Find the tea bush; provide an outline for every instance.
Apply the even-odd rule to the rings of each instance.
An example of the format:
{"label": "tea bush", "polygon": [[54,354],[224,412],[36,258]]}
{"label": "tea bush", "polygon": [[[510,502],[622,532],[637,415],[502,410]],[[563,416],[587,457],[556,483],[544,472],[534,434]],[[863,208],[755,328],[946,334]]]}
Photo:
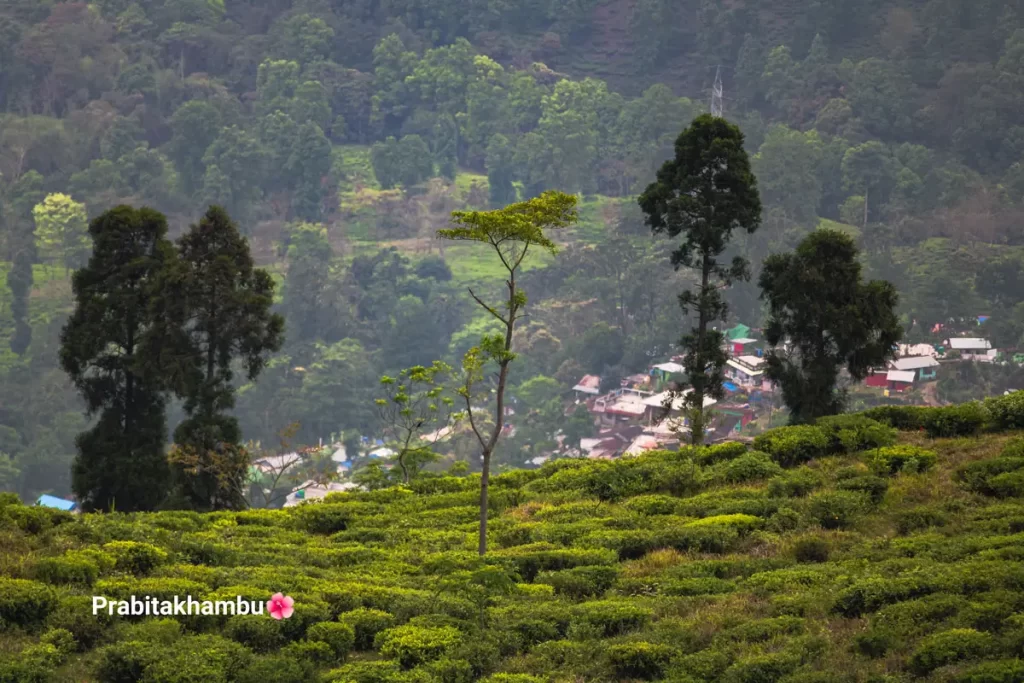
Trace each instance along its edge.
{"label": "tea bush", "polygon": [[900,472],[924,472],[933,468],[937,460],[937,454],[933,451],[909,445],[899,445],[879,449],[868,455],[868,465],[877,473],[884,476],[894,475]]}
{"label": "tea bush", "polygon": [[1007,395],[988,398],[984,400],[984,407],[987,413],[991,428],[997,431],[1017,430],[1024,429],[1024,391],[1017,391]]}
{"label": "tea bush", "polygon": [[937,633],[925,638],[913,654],[909,662],[911,670],[920,675],[926,675],[938,667],[966,660],[979,658],[987,653],[995,644],[992,635],[969,629],[953,629],[948,631]]}
{"label": "tea bush", "polygon": [[916,431],[924,429],[926,417],[934,408],[919,406],[880,406],[864,411],[859,414],[902,431]]}
{"label": "tea bush", "polygon": [[801,425],[774,428],[755,438],[754,445],[756,450],[766,452],[778,463],[784,467],[792,467],[823,456],[828,452],[830,442],[829,437],[823,429],[815,426]]}
{"label": "tea bush", "polygon": [[403,668],[409,668],[441,657],[456,647],[462,641],[462,635],[458,629],[448,626],[436,628],[428,628],[408,625],[396,627],[382,631],[375,637],[375,645],[385,657],[395,658]]}
{"label": "tea bush", "polygon": [[309,641],[326,643],[330,648],[337,662],[342,662],[354,648],[356,636],[353,626],[346,623],[328,622],[321,622],[311,625],[306,632],[306,637]]}
{"label": "tea bush", "polygon": [[896,442],[897,430],[878,421],[863,415],[850,414],[819,418],[814,424],[829,436],[829,453],[850,453],[889,446]]}
{"label": "tea bush", "polygon": [[983,405],[978,403],[969,403],[960,405],[931,408],[924,416],[924,427],[928,435],[933,438],[944,437],[957,437],[974,436],[979,433],[986,423],[987,415]]}
{"label": "tea bush", "polygon": [[614,672],[618,679],[629,679],[654,680],[662,677],[667,666],[674,654],[674,650],[670,646],[646,642],[632,642],[610,647],[607,653]]}

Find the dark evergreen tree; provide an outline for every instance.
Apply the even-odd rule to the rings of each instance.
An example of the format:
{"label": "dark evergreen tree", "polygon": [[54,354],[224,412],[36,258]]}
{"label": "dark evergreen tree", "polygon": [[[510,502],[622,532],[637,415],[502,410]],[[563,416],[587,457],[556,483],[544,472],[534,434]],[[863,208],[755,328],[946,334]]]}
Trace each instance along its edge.
{"label": "dark evergreen tree", "polygon": [[739,128],[723,119],[704,114],[696,118],[675,142],[675,159],[668,161],[658,170],[656,182],[649,185],[638,201],[654,233],[664,233],[671,237],[682,236],[682,243],[671,253],[673,266],[694,269],[700,278],[698,288],[680,293],[679,300],[685,314],[696,315],[696,326],[681,339],[689,391],[684,400],[691,415],[692,443],[702,443],[704,435],[703,405],[706,397],[720,399],[723,395],[724,367],[726,359],[721,333],[710,328],[715,321],[725,320],[728,309],[721,290],[733,282],[749,280],[749,262],[737,256],[729,264],[719,260],[736,229],[752,233],[760,226],[761,206],[756,179],[751,171],[749,159],[743,145],[744,137]]}
{"label": "dark evergreen tree", "polygon": [[72,488],[85,510],[114,509],[121,511],[150,510],[162,503],[168,491],[167,465],[164,450],[166,436],[165,405],[160,378],[152,371],[151,360],[142,354],[143,341],[152,326],[148,305],[160,273],[175,260],[173,245],[165,238],[167,227],[165,216],[149,208],[137,209],[122,205],[103,213],[90,224],[89,231],[93,241],[93,253],[87,265],[73,274],[72,286],[76,307],[61,333],[60,362],[85,400],[88,415],[100,414],[97,424],[76,439],[78,453],[72,470]]}
{"label": "dark evergreen tree", "polygon": [[[855,382],[864,379],[872,368],[881,366],[895,354],[893,347],[901,338],[902,330],[895,312],[898,298],[895,288],[886,281],[862,281],[858,250],[852,238],[840,231],[820,229],[806,237],[793,253],[772,255],[765,262],[759,283],[771,311],[765,337],[773,348],[767,355],[767,378],[781,386],[784,401],[791,411],[790,421],[795,424],[813,422],[816,418],[841,412],[846,392],[837,386],[840,371],[845,368]],[[777,348],[787,341],[789,349]]]}
{"label": "dark evergreen tree", "polygon": [[233,364],[240,364],[249,382],[255,381],[265,365],[269,354],[282,347],[284,324],[282,316],[269,312],[273,303],[274,282],[267,271],[255,268],[247,241],[223,209],[214,205],[178,242],[178,260],[164,272],[150,309],[156,323],[147,339],[146,349],[175,393],[184,400],[185,420],[175,429],[172,462],[175,484],[174,503],[201,510],[244,508],[244,482],[249,462],[240,446],[241,434],[236,418],[226,413],[234,406]]}

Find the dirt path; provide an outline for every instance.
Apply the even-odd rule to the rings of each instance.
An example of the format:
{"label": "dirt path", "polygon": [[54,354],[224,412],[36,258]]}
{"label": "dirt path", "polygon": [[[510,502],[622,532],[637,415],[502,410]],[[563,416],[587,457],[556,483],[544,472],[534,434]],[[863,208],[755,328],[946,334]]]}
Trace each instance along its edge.
{"label": "dirt path", "polygon": [[922,395],[926,405],[935,407],[943,405],[937,398],[937,382],[933,381],[924,384],[922,388]]}

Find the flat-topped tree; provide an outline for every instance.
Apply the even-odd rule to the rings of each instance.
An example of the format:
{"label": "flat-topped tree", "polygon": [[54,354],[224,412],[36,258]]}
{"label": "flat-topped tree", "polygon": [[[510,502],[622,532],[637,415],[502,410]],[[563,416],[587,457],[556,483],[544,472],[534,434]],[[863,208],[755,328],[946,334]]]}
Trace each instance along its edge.
{"label": "flat-topped tree", "polygon": [[[477,303],[500,323],[505,333],[485,334],[480,343],[466,353],[463,363],[463,381],[458,393],[465,402],[467,420],[482,449],[482,471],[480,505],[479,550],[481,555],[487,551],[487,501],[491,458],[502,432],[504,424],[504,397],[510,363],[516,358],[512,348],[515,325],[522,317],[527,301],[525,293],[519,288],[516,278],[530,249],[534,247],[554,253],[558,248],[544,231],[567,227],[577,221],[576,197],[559,192],[548,191],[535,198],[490,211],[454,212],[451,228],[438,231],[439,237],[450,240],[479,242],[488,245],[498,258],[507,273],[507,298],[499,305],[488,304],[470,288],[469,293]],[[473,407],[474,389],[483,379],[488,366],[497,366],[493,424],[485,426],[481,422],[481,410]]]}
{"label": "flat-topped tree", "polygon": [[684,396],[684,402],[691,416],[691,441],[700,445],[704,438],[704,397],[720,399],[723,395],[724,367],[727,357],[722,345],[722,333],[709,328],[713,322],[726,319],[728,308],[720,290],[737,281],[750,280],[749,263],[738,256],[727,263],[719,260],[736,229],[752,233],[759,227],[762,207],[756,183],[744,145],[744,137],[739,128],[720,118],[705,114],[696,118],[675,142],[675,158],[666,162],[657,173],[657,178],[638,199],[653,233],[683,238],[670,257],[674,266],[695,269],[701,279],[696,289],[682,292],[678,298],[685,314],[696,313],[696,326],[679,342],[685,352],[683,364],[688,385],[693,390]]}

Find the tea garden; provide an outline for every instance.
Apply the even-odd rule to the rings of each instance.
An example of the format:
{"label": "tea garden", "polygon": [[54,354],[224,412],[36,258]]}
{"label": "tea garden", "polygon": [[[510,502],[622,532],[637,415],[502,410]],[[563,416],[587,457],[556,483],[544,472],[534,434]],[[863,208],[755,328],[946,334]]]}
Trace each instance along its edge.
{"label": "tea garden", "polygon": [[[648,681],[746,683],[895,683],[903,681],[1021,683],[1024,672],[1024,431],[1024,392],[943,409],[887,407],[766,431],[749,447],[733,443],[605,461],[558,459],[536,470],[507,472],[491,479],[491,553],[475,554],[479,477],[438,475],[381,491],[338,494],[288,510],[201,514],[177,511],[78,515],[20,504],[10,493],[0,497],[0,682],[82,681],[163,683],[436,682]],[[250,616],[119,617],[92,613],[92,596],[265,600],[278,591],[295,598],[291,619]]]}

